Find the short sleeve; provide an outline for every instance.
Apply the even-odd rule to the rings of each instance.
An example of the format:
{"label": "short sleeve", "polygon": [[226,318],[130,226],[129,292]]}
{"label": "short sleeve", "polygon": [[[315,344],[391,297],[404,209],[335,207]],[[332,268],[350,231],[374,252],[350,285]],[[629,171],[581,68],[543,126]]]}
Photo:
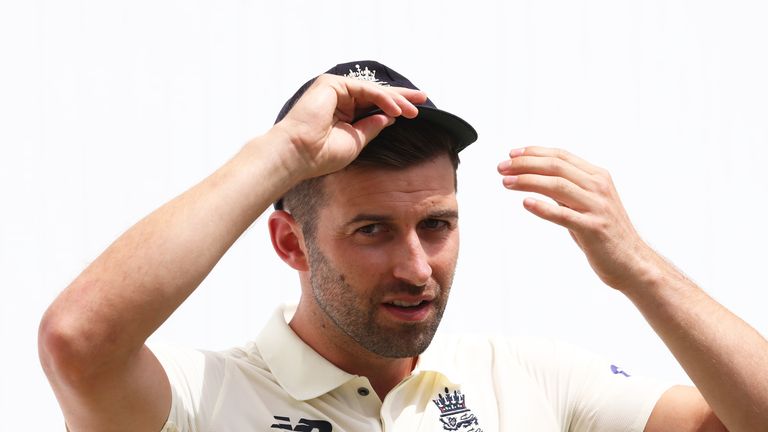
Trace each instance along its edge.
{"label": "short sleeve", "polygon": [[154,343],[148,344],[150,349],[158,359],[165,371],[171,386],[172,401],[167,421],[160,432],[202,432],[207,430],[207,426],[214,414],[215,405],[221,390],[225,372],[225,360],[219,353],[183,348]]}
{"label": "short sleeve", "polygon": [[538,383],[550,401],[563,429],[571,432],[630,431],[642,432],[656,403],[664,392],[669,388],[671,384],[633,375],[618,365],[613,364],[592,353],[564,343],[547,340],[525,340],[511,342],[510,348],[531,377]]}

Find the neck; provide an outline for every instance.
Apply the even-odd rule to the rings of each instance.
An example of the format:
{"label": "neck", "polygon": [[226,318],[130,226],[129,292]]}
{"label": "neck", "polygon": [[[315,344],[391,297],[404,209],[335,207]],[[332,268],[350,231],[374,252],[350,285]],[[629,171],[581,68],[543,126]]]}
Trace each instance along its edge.
{"label": "neck", "polygon": [[289,324],[292,329],[302,340],[314,350],[337,367],[351,374],[366,377],[381,400],[398,384],[410,374],[416,363],[417,357],[397,358],[389,358],[378,355],[367,350],[338,329],[322,311],[310,307],[303,298]]}

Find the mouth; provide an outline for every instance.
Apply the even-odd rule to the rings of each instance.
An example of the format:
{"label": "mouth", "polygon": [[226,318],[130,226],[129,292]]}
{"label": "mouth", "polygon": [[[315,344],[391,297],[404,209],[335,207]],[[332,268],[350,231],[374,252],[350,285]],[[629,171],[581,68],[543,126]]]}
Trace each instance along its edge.
{"label": "mouth", "polygon": [[416,300],[392,300],[388,302],[382,303],[383,309],[388,312],[389,315],[392,316],[398,320],[412,322],[422,321],[428,317],[432,310],[432,301],[415,299]]}

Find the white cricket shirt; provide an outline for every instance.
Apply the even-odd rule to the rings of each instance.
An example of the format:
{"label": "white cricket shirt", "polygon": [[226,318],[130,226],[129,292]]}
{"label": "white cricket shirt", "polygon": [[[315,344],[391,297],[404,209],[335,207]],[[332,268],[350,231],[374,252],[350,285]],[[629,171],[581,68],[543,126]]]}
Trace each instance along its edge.
{"label": "white cricket shirt", "polygon": [[342,371],[315,352],[296,335],[287,324],[295,309],[280,308],[254,342],[225,352],[210,352],[153,345],[152,349],[165,369],[172,387],[172,406],[163,432],[229,432],[274,431],[330,432],[375,431],[439,432],[448,431],[472,432],[513,431],[642,431],[656,402],[668,386],[634,377],[591,354],[567,345],[545,340],[469,336],[455,337],[437,337],[419,359],[414,371],[381,401],[366,378]]}

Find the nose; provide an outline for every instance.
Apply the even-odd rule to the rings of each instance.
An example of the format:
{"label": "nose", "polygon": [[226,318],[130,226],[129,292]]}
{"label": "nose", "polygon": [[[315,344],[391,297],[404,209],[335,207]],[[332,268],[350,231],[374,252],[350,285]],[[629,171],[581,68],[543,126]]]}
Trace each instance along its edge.
{"label": "nose", "polygon": [[432,269],[429,263],[428,256],[417,233],[414,231],[409,233],[405,238],[400,249],[396,253],[393,273],[394,277],[405,282],[415,286],[421,286],[426,285],[432,274]]}

